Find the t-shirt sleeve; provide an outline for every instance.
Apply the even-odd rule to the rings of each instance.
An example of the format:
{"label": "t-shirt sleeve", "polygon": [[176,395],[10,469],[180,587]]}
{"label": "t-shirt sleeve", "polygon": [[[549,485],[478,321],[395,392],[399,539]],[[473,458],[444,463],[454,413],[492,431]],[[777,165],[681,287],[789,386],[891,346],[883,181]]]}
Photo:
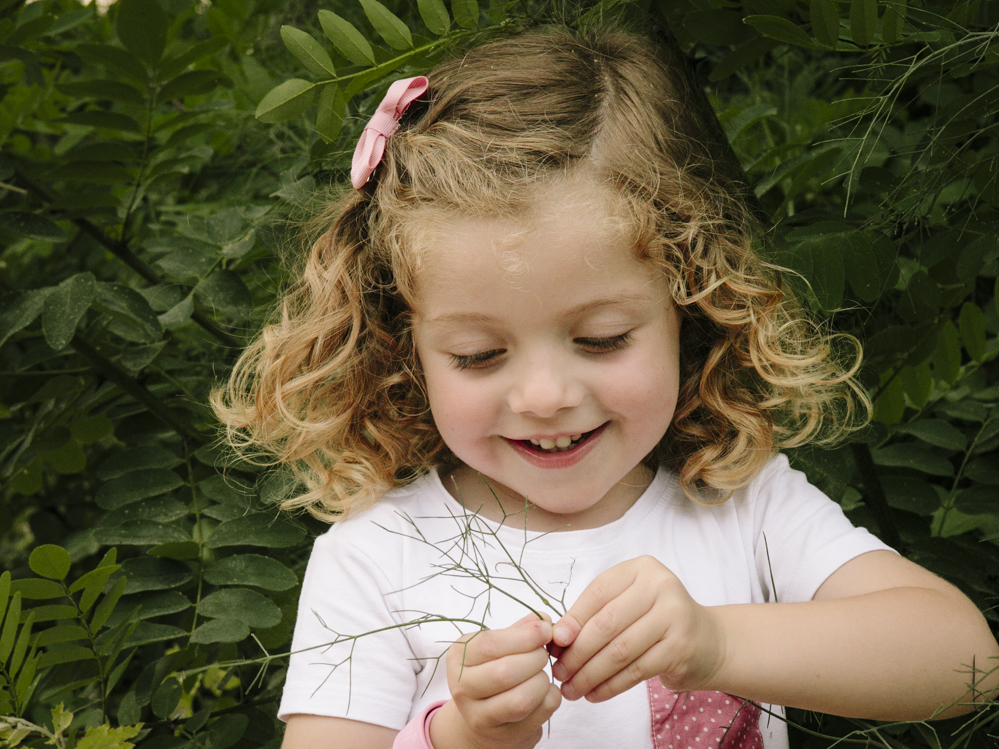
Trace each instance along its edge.
{"label": "t-shirt sleeve", "polygon": [[876,550],[893,550],[864,528],[855,527],[845,516],[840,506],[811,484],[803,473],[791,468],[786,457],[780,454],[769,463],[755,483],[755,494],[752,498],[755,523],[755,559],[759,576],[769,600],[779,602],[809,601],[824,581],[842,565],[861,554]]}
{"label": "t-shirt sleeve", "polygon": [[[284,721],[293,713],[346,718],[401,730],[407,722],[417,686],[416,673],[417,665],[400,624],[404,621],[393,603],[396,596],[385,574],[348,530],[337,525],[316,540],[303,583],[288,672],[278,716]],[[382,631],[354,639],[344,639],[378,630]],[[392,564],[390,555],[381,556],[382,562]]]}

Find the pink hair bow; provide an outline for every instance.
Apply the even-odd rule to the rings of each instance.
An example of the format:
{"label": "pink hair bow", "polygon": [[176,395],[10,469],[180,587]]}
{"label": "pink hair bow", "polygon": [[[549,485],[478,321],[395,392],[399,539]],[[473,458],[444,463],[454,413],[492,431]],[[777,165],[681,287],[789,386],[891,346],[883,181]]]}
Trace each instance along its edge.
{"label": "pink hair bow", "polygon": [[359,189],[367,183],[383,156],[386,141],[399,127],[398,121],[410,104],[428,89],[428,80],[425,76],[411,78],[395,81],[389,88],[384,98],[362,132],[352,159],[351,182],[355,189]]}

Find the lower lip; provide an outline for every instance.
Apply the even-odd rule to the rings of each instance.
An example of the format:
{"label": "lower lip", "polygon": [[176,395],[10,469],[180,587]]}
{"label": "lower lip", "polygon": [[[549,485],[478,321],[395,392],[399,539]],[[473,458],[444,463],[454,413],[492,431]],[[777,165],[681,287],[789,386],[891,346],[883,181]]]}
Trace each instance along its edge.
{"label": "lower lip", "polygon": [[542,453],[526,447],[521,441],[507,439],[508,444],[530,463],[537,467],[547,469],[563,469],[571,467],[581,462],[595,447],[607,425],[605,424],[592,432],[590,436],[577,447],[567,451],[552,453]]}

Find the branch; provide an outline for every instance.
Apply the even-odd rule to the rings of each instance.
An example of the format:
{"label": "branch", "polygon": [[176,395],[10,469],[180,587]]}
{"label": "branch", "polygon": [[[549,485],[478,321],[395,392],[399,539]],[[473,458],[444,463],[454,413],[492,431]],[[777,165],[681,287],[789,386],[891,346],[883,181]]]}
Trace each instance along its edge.
{"label": "branch", "polygon": [[851,447],[865,492],[865,500],[879,528],[882,537],[888,544],[897,550],[901,549],[902,543],[900,535],[875,466],[869,444],[859,442],[852,442]]}
{"label": "branch", "polygon": [[112,362],[106,358],[80,336],[75,334],[70,345],[82,356],[89,361],[92,367],[130,396],[146,407],[149,411],[183,438],[190,439],[202,444],[208,442],[207,438],[196,431],[179,419],[166,407],[161,399],[121,370]]}
{"label": "branch", "polygon": [[[85,218],[69,218],[71,222],[102,245],[150,284],[155,285],[163,283],[163,279],[147,264],[132,251],[128,244],[114,239],[106,234],[103,230]],[[222,329],[216,323],[199,311],[194,311],[191,316],[194,321],[224,345],[231,348],[240,348],[244,345],[241,340]],[[53,202],[53,197],[44,189],[21,171],[15,167],[16,178],[25,185],[29,191],[47,203]]]}

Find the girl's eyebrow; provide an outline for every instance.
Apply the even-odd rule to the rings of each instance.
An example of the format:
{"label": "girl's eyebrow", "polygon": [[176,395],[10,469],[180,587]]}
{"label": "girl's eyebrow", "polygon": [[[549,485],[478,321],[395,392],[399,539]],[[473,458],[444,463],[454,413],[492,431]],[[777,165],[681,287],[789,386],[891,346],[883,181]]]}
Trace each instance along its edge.
{"label": "girl's eyebrow", "polygon": [[[633,304],[647,303],[651,300],[647,294],[631,292],[623,292],[614,295],[586,301],[569,309],[564,313],[564,317],[571,318],[580,316],[597,309],[610,306],[625,306]],[[433,326],[440,326],[458,324],[486,324],[496,322],[498,318],[478,312],[456,312],[454,313],[445,313],[428,319],[427,324]]]}

